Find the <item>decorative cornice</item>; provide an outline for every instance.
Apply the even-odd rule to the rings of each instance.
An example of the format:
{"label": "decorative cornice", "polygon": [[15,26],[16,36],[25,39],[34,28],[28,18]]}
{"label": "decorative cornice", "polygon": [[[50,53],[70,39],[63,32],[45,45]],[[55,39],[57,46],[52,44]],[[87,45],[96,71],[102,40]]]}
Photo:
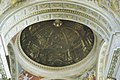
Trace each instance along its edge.
{"label": "decorative cornice", "polygon": [[[65,1],[69,2],[82,3],[80,2],[85,3],[96,6],[97,7],[101,8],[107,12],[108,12],[109,15],[112,15],[110,16],[116,19],[113,21],[117,21],[115,22],[120,23],[119,20],[120,22],[120,15],[119,14],[120,10],[120,6],[119,8],[120,4],[120,1],[118,0],[111,0],[113,1],[106,0],[108,1],[102,0],[71,0],[69,1],[65,0],[61,0],[60,1],[65,2],[67,2]],[[18,7],[27,5],[32,3],[33,4],[37,2],[38,3],[41,1],[43,3],[46,1],[42,0],[38,1],[40,0],[36,0],[31,1],[27,0],[20,0],[22,1],[18,0],[1,0],[0,6],[3,6],[4,4],[4,11],[2,7],[1,10],[2,8],[1,13],[5,12],[9,13],[10,10],[14,10],[15,7]],[[54,0],[52,1],[55,2],[60,2],[58,1],[60,0]],[[48,1],[50,0],[46,0]]]}
{"label": "decorative cornice", "polygon": [[7,45],[8,43],[14,35],[18,33],[19,31],[23,29],[29,25],[30,25],[37,22],[47,20],[60,18],[58,19],[61,19],[71,20],[82,23],[88,26],[99,34],[107,41],[108,41],[110,36],[110,31],[111,33],[112,29],[111,27],[113,27],[109,21],[107,21],[109,20],[102,15],[104,14],[102,14],[97,11],[90,9],[92,8],[85,7],[85,5],[81,5],[73,3],[67,2],[65,0],[65,3],[58,1],[51,3],[46,2],[42,3],[38,3],[27,6],[24,8],[22,8],[9,15],[4,19],[3,20],[0,25],[1,25],[1,32],[3,32],[5,39]]}

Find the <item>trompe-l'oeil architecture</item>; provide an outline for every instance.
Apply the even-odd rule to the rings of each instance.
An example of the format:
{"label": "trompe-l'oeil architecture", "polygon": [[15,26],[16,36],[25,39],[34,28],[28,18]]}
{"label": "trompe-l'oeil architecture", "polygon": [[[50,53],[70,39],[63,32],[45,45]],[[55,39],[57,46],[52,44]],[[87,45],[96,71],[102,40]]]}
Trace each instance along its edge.
{"label": "trompe-l'oeil architecture", "polygon": [[120,80],[120,0],[0,0],[0,80]]}

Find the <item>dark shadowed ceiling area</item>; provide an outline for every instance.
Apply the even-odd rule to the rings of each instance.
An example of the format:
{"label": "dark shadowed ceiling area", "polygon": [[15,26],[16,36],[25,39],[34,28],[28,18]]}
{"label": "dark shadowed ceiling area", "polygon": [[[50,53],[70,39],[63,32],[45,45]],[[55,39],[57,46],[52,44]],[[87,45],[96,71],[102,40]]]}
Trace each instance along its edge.
{"label": "dark shadowed ceiling area", "polygon": [[86,26],[76,22],[65,20],[48,20],[50,21],[45,21],[34,24],[28,27],[22,31],[20,39],[21,45],[22,48],[25,54],[31,59],[40,64],[53,67],[61,67],[71,65],[80,61],[84,59],[89,53],[93,47],[94,41],[94,35],[92,31]]}

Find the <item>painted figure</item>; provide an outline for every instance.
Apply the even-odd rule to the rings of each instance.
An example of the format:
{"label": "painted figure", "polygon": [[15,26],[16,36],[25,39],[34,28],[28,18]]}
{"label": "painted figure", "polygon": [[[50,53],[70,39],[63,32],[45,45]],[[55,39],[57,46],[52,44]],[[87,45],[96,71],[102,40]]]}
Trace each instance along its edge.
{"label": "painted figure", "polygon": [[28,74],[29,73],[25,73],[24,78],[23,76],[23,80],[30,80],[34,77],[32,75],[29,79]]}

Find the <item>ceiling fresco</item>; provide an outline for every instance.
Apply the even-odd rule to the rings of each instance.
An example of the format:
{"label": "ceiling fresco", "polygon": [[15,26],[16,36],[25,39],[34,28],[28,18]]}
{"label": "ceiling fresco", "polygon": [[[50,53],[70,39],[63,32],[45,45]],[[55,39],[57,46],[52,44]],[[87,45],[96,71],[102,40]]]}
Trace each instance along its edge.
{"label": "ceiling fresco", "polygon": [[44,77],[34,75],[31,71],[31,73],[22,68],[22,67],[19,63],[18,67],[19,75],[18,76],[18,80],[42,80],[43,78]]}
{"label": "ceiling fresco", "polygon": [[20,40],[21,46],[25,54],[31,59],[40,64],[53,67],[61,67],[71,65],[76,63],[84,59],[89,53],[93,47],[94,43],[94,35],[91,29],[86,26],[76,22],[65,20],[48,20],[50,21],[45,21],[34,24],[28,27],[21,32],[21,35]]}

